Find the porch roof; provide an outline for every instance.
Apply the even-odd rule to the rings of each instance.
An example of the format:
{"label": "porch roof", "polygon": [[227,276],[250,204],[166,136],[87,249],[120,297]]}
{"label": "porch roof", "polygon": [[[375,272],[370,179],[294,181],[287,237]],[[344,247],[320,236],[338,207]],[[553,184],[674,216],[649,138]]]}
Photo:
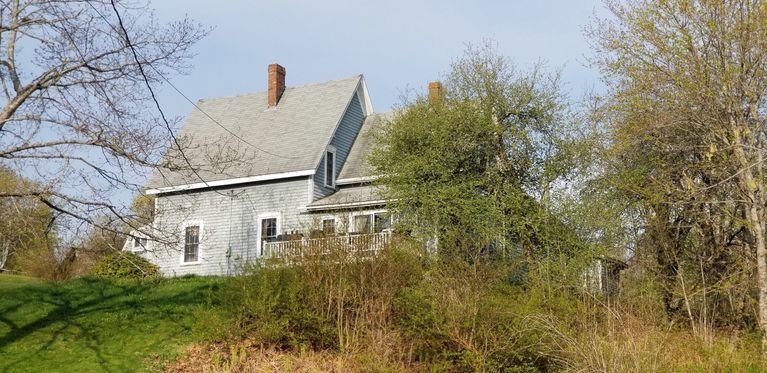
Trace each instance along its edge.
{"label": "porch roof", "polygon": [[325,197],[313,202],[307,206],[307,210],[313,211],[322,210],[346,209],[382,205],[386,204],[386,200],[382,195],[380,187],[372,185],[364,185],[360,186],[342,188],[332,195]]}

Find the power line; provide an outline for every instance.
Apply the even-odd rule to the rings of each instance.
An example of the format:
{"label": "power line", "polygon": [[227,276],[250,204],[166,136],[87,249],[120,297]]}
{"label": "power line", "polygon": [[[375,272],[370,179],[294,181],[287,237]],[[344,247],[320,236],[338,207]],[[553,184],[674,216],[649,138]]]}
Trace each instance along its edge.
{"label": "power line", "polygon": [[194,102],[174,85],[170,80],[159,72],[153,65],[148,65],[161,77],[180,95],[187,101],[212,121],[227,132],[236,138],[248,145],[264,153],[270,154],[270,155],[286,159],[295,159],[298,157],[294,157],[286,156],[282,155],[271,152],[259,147],[252,144],[224,126],[210,115]]}
{"label": "power line", "polygon": [[[171,126],[162,109],[146,74],[145,73],[135,48],[131,42],[126,29],[123,23],[122,18],[115,4],[114,0],[109,0],[117,17],[119,25],[124,35],[126,44],[132,52],[134,58],[145,83],[151,95],[151,97],[164,122],[170,136],[177,147],[181,156],[194,174],[209,188],[211,187],[203,177],[198,173],[184,153],[182,148],[177,138],[173,133]],[[87,2],[95,11],[100,14],[107,24],[111,25],[103,15],[89,2]],[[215,192],[223,196],[225,195],[211,188]]]}
{"label": "power line", "polygon": [[[153,65],[149,64],[150,67],[182,97],[212,121],[228,133],[239,140],[257,150],[270,155],[286,159],[295,159],[296,157],[285,156],[268,151],[249,142],[227,128],[200,107],[179,89]],[[143,75],[148,84],[148,80],[141,67],[141,64],[138,59],[136,50],[133,45],[129,42],[127,30],[124,26],[119,13],[113,0],[110,0],[112,6],[116,15],[117,15],[119,24],[123,34],[126,36],[126,41],[131,49]],[[86,3],[114,30],[119,33],[109,21],[94,5],[89,2]]]}
{"label": "power line", "polygon": [[[195,175],[208,187],[210,187],[194,168],[184,153],[177,138],[173,133],[169,123],[150,84],[136,50],[130,39],[114,0],[110,0],[111,5],[117,17],[119,26],[125,37],[126,43],[130,49],[137,64],[140,72],[151,94],[153,100],[158,111],[159,111],[169,133],[180,152],[182,157]],[[149,63],[150,67],[183,98],[217,125],[232,136],[258,151],[277,157],[287,159],[295,159],[295,157],[285,156],[268,151],[253,144],[243,138],[227,128],[209,114],[187,96],[155,67]],[[115,32],[120,33],[110,21],[90,2],[86,2]]]}

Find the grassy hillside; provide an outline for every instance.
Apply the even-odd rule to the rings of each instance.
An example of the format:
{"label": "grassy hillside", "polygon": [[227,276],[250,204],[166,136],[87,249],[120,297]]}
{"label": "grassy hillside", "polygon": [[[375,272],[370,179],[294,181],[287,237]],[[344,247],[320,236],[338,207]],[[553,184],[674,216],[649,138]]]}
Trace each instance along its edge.
{"label": "grassy hillside", "polygon": [[197,321],[195,314],[217,288],[220,280],[208,278],[191,278],[169,279],[157,282],[113,281],[91,278],[84,278],[58,283],[52,283],[16,276],[0,275],[0,372],[29,371],[127,371],[146,370],[176,356],[184,346],[193,340],[192,327]]}

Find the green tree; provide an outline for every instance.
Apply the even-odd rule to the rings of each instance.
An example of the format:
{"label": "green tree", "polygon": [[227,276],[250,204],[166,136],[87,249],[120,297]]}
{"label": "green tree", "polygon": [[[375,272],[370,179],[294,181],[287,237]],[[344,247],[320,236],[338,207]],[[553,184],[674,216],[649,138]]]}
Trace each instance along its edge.
{"label": "green tree", "polygon": [[6,198],[0,198],[0,272],[7,270],[24,270],[20,257],[43,251],[50,251],[53,234],[50,229],[52,225],[52,214],[50,208],[34,198],[24,196],[26,191],[34,185],[30,181],[18,175],[8,168],[0,166],[0,193],[15,196]]}
{"label": "green tree", "polygon": [[470,46],[461,58],[455,60],[446,78],[444,96],[439,99],[416,98],[404,104],[378,134],[376,147],[369,160],[385,191],[401,218],[401,223],[420,234],[437,238],[439,250],[473,257],[498,244],[508,248],[520,245],[530,255],[538,248],[569,250],[579,241],[550,213],[551,192],[557,184],[571,176],[577,164],[574,154],[585,149],[573,130],[575,121],[560,87],[558,74],[547,73],[541,63],[529,71],[522,71],[504,57],[496,53],[491,43],[486,42],[478,47]]}
{"label": "green tree", "polygon": [[[749,268],[756,268],[756,275],[750,286],[756,289],[758,304],[757,320],[763,336],[763,345],[767,347],[767,251],[765,247],[765,183],[764,172],[767,72],[767,2],[754,0],[731,0],[713,1],[679,0],[651,1],[638,0],[624,2],[606,1],[613,18],[597,20],[586,30],[596,50],[595,64],[601,69],[609,90],[605,111],[611,135],[603,169],[616,190],[634,202],[644,221],[644,245],[654,251],[658,273],[666,285],[664,300],[669,311],[682,307],[690,318],[706,319],[707,301],[700,301],[701,309],[696,311],[692,294],[707,296],[708,284],[715,284],[721,289],[736,276],[749,279]],[[738,288],[739,294],[729,294],[729,301],[748,295],[748,289]],[[670,290],[681,287],[682,299],[676,303]],[[699,287],[690,290],[688,280],[696,277]],[[749,266],[738,266],[746,258]],[[748,306],[735,309],[747,313]]]}

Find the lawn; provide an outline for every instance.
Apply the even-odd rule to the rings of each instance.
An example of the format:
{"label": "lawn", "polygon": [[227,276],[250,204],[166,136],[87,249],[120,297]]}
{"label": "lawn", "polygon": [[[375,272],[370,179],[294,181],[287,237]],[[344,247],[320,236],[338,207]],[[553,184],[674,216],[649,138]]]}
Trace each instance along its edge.
{"label": "lawn", "polygon": [[46,282],[18,276],[0,275],[0,372],[117,371],[147,371],[174,357],[188,344],[194,340],[193,326],[200,321],[194,316],[211,298],[210,294],[218,289],[221,279],[200,277],[168,279],[153,282],[115,281],[92,278],[82,278],[58,283]]}

